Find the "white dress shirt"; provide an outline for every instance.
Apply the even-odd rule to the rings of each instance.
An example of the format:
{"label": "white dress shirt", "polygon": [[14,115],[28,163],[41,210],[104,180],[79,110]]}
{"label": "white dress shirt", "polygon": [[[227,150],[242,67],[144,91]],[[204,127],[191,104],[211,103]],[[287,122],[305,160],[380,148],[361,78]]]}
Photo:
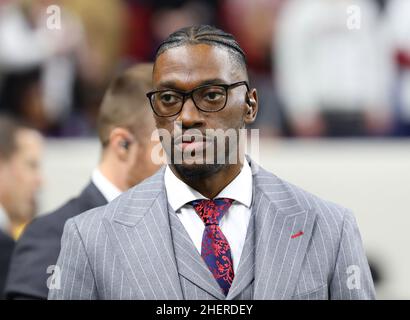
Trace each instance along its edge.
{"label": "white dress shirt", "polygon": [[108,202],[110,202],[119,196],[122,192],[112,183],[104,176],[98,168],[95,168],[92,174],[92,181],[97,188],[102,194],[107,201]]}
{"label": "white dress shirt", "polygon": [[[222,231],[229,243],[231,250],[234,272],[237,270],[245,241],[248,226],[251,214],[252,190],[252,173],[248,163],[245,160],[241,171],[236,178],[222,190],[215,198],[229,198],[235,200],[229,209],[222,218],[219,224]],[[199,199],[208,199],[176,177],[172,170],[167,166],[165,171],[164,180],[169,204],[176,213],[193,242],[199,253],[201,253],[202,239],[205,226],[202,220],[191,205],[186,203]]]}

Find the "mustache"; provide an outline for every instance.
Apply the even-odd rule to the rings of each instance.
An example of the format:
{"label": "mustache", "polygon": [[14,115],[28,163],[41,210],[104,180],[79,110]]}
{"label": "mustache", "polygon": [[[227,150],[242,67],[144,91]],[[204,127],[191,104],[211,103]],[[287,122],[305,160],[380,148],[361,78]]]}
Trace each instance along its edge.
{"label": "mustache", "polygon": [[228,142],[230,143],[235,141],[239,142],[243,138],[239,130],[233,129],[224,129],[220,128],[216,129],[205,128],[201,129],[197,128],[180,128],[174,126],[174,130],[160,129],[157,134],[160,142],[164,145],[169,147],[174,145],[177,146],[185,143],[202,142],[206,144],[215,143],[219,145],[223,140],[226,144]]}
{"label": "mustache", "polygon": [[195,128],[184,129],[179,127],[175,128],[171,135],[171,139],[175,144],[179,144],[183,142],[193,142],[195,141],[200,142],[198,141],[206,142],[213,141],[217,136],[216,132],[212,130],[207,129],[209,130],[204,129],[202,130]]}
{"label": "mustache", "polygon": [[214,136],[212,135],[200,133],[199,135],[198,133],[192,134],[188,134],[184,133],[176,136],[172,136],[172,138],[171,138],[174,144],[179,144],[184,142],[188,142],[201,141],[206,142],[214,139]]}

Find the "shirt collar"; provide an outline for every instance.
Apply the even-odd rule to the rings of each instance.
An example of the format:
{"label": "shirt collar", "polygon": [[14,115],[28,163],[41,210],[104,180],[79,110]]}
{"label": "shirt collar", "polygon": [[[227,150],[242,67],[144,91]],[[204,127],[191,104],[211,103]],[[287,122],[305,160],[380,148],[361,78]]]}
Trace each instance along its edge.
{"label": "shirt collar", "polygon": [[0,203],[0,230],[6,233],[9,233],[10,222],[7,214],[3,206]]}
{"label": "shirt collar", "polygon": [[[175,212],[189,202],[199,199],[207,199],[206,197],[185,183],[176,176],[168,166],[167,166],[165,171],[164,178],[168,201],[170,205]],[[239,202],[249,208],[251,206],[252,196],[252,178],[253,180],[251,169],[246,159],[240,172],[215,198],[229,198]]]}
{"label": "shirt collar", "polygon": [[102,194],[107,201],[108,202],[110,202],[119,196],[122,192],[110,181],[106,178],[98,168],[95,168],[92,174],[92,181],[93,183]]}

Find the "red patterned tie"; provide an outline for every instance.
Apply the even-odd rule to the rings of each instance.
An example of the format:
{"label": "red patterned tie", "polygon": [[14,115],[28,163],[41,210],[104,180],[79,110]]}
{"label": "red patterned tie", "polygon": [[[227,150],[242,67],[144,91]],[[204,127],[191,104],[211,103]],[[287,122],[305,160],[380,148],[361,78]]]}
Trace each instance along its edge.
{"label": "red patterned tie", "polygon": [[219,224],[220,221],[231,205],[233,201],[232,199],[222,198],[211,200],[196,200],[191,202],[195,210],[204,222],[205,226],[202,241],[201,255],[206,263],[209,269],[218,283],[225,295],[227,295],[233,280],[234,276],[233,264],[231,254],[231,250],[228,242],[221,230]]}

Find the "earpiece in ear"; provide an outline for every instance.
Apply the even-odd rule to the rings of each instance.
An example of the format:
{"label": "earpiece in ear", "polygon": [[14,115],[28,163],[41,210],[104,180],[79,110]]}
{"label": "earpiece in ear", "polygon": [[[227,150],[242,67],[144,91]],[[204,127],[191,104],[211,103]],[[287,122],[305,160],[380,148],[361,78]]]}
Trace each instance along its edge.
{"label": "earpiece in ear", "polygon": [[121,146],[125,149],[128,150],[130,145],[130,142],[128,140],[124,140],[121,142]]}
{"label": "earpiece in ear", "polygon": [[248,110],[247,114],[250,115],[252,113],[251,100],[249,96],[247,94],[246,96],[246,102],[248,106]]}

